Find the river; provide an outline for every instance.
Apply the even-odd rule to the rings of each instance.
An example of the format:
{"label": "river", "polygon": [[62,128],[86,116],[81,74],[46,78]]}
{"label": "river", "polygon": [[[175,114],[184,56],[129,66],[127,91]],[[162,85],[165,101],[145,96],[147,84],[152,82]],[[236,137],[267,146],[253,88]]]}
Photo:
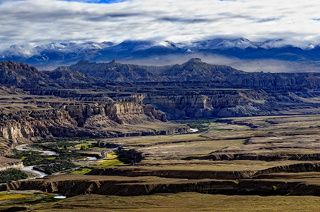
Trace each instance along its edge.
{"label": "river", "polygon": [[[16,150],[21,151],[31,151],[40,153],[41,155],[50,156],[55,156],[59,155],[59,154],[53,151],[43,150],[36,148],[33,147],[29,145],[25,144],[24,145],[20,145],[15,147]],[[46,173],[38,171],[34,169],[34,166],[26,166],[21,169],[21,170],[32,174],[36,178],[42,178],[48,176]]]}
{"label": "river", "polygon": [[32,146],[25,144],[22,145],[16,146],[15,149],[19,151],[29,151],[38,152],[42,155],[49,156],[56,156],[59,154],[53,151],[44,150],[32,147]]}
{"label": "river", "polygon": [[38,171],[34,169],[34,166],[25,166],[27,167],[23,167],[21,170],[26,172],[29,173],[30,173],[34,176],[36,176],[33,178],[43,178],[49,175],[46,174],[46,173]]}

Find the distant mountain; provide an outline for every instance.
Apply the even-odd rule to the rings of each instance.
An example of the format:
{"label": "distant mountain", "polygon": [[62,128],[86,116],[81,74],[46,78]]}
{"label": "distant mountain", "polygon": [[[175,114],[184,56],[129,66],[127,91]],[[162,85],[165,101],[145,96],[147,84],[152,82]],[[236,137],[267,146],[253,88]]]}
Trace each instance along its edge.
{"label": "distant mountain", "polygon": [[185,82],[183,83],[202,82],[209,83],[215,87],[227,87],[257,89],[282,90],[320,89],[320,73],[268,73],[256,72],[250,73],[235,69],[229,66],[216,65],[205,63],[198,58],[194,58],[184,63],[167,66],[143,66],[118,63],[114,61],[107,63],[93,63],[86,61],[82,61],[69,67],[70,71],[80,72],[90,77],[103,82],[129,82],[133,83],[152,82]]}
{"label": "distant mountain", "polygon": [[81,61],[76,64],[69,67],[72,71],[79,72],[91,77],[105,81],[127,82],[144,81],[157,81],[157,76],[151,71],[153,67],[147,67],[129,64],[123,64],[113,61],[109,63],[91,63],[87,61]]}
{"label": "distant mountain", "polygon": [[43,72],[47,75],[47,78],[60,85],[66,85],[66,86],[74,84],[94,84],[99,82],[99,80],[97,80],[94,78],[86,75],[80,72],[74,71],[73,71],[68,67],[60,67],[52,71],[47,71]]}
{"label": "distant mountain", "polygon": [[286,44],[284,40],[268,40],[261,42],[253,42],[247,39],[242,38],[232,39],[220,39],[196,41],[191,43],[176,43],[168,41],[159,42],[149,41],[127,41],[117,44],[109,42],[85,42],[81,43],[75,42],[57,42],[33,47],[29,45],[21,46],[15,45],[8,49],[0,52],[0,61],[8,61],[8,60],[36,65],[37,66],[52,66],[73,64],[81,60],[88,60],[97,62],[114,60],[139,60],[149,58],[157,58],[161,56],[187,56],[191,54],[218,55],[242,59],[272,59],[296,62],[311,62],[317,64],[320,59],[320,47],[311,45],[305,48],[302,48]]}
{"label": "distant mountain", "polygon": [[242,71],[236,70],[229,66],[215,65],[208,64],[203,62],[198,58],[194,58],[180,65],[175,65],[166,69],[160,74],[162,78],[170,81],[178,81],[182,82],[189,81],[218,81],[223,82],[227,80],[226,77],[231,74],[242,73]]}
{"label": "distant mountain", "polygon": [[29,65],[12,62],[0,62],[0,85],[10,86],[23,87],[32,87],[46,85],[50,83],[50,80],[49,80],[47,75],[46,74],[39,71],[35,68]]}
{"label": "distant mountain", "polygon": [[0,86],[13,87],[32,89],[38,88],[41,89],[40,87],[44,88],[63,87],[71,87],[75,84],[94,84],[100,82],[91,77],[76,71],[71,71],[69,67],[60,67],[55,70],[51,71],[40,71],[36,68],[32,66],[26,64],[13,62],[0,62]]}
{"label": "distant mountain", "polygon": [[144,66],[118,63],[114,61],[107,63],[94,63],[86,61],[81,61],[74,65],[68,66],[60,67],[52,71],[40,71],[33,67],[25,64],[12,62],[0,62],[0,85],[11,87],[28,88],[47,87],[73,88],[76,86],[84,87],[103,86],[112,83],[160,83],[168,84],[172,83],[178,86],[182,83],[186,86],[200,84],[205,84],[210,87],[258,89],[271,90],[291,90],[320,89],[320,73],[270,73],[254,72],[250,73],[235,69],[229,66],[215,65],[206,63],[197,58],[193,58],[185,63],[167,66]]}
{"label": "distant mountain", "polygon": [[129,64],[124,64],[113,61],[109,63],[93,63],[86,61],[81,61],[74,65],[69,66],[69,70],[82,73],[93,78],[103,80],[101,81],[124,82],[177,82],[200,81],[220,81],[222,82],[227,80],[226,78],[231,74],[244,73],[229,66],[213,65],[202,62],[200,58],[194,58],[184,63],[167,66],[145,66]]}

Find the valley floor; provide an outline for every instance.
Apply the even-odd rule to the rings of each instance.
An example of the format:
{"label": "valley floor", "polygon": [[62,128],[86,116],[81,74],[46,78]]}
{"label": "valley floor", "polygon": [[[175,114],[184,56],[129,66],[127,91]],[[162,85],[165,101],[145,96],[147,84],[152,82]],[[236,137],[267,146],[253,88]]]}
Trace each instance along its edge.
{"label": "valley floor", "polygon": [[[36,143],[37,148],[56,151],[61,155],[49,156],[39,156],[42,161],[38,161],[44,171],[55,171],[43,165],[55,157],[54,161],[62,161],[67,157],[74,166],[66,168],[62,173],[40,179],[34,179],[11,182],[1,188],[5,190],[38,190],[51,193],[66,195],[68,199],[59,201],[50,201],[46,203],[28,203],[26,207],[38,211],[86,211],[89,206],[91,211],[103,211],[107,209],[114,211],[181,211],[317,211],[320,207],[320,115],[292,115],[288,116],[272,116],[224,119],[189,122],[190,127],[200,131],[189,134],[82,140],[47,142]],[[25,161],[31,163],[35,161],[21,153]],[[13,207],[15,203],[4,203],[2,207]],[[96,160],[85,160],[84,157],[96,157]]]}

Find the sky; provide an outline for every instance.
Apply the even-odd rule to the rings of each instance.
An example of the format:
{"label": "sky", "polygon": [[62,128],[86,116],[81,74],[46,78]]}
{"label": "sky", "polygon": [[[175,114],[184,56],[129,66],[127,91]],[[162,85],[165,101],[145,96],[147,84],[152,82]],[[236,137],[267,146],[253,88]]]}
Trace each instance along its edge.
{"label": "sky", "polygon": [[35,45],[58,41],[105,41],[120,42],[126,40],[151,40],[158,41],[169,40],[175,42],[186,42],[214,38],[232,38],[241,37],[256,41],[271,39],[282,39],[291,44],[298,46],[320,43],[320,0],[314,0],[220,0],[100,0],[0,0],[0,50],[14,44],[23,45],[31,44]]}

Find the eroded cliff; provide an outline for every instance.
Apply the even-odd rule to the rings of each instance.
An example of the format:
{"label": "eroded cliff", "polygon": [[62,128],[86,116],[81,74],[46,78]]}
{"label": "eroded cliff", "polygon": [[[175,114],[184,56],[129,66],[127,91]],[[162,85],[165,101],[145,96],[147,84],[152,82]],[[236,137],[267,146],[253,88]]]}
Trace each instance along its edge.
{"label": "eroded cliff", "polygon": [[[138,99],[131,97],[132,98],[115,101],[99,102],[71,101],[67,101],[63,99],[44,100],[36,99],[29,99],[23,104],[19,101],[20,109],[12,109],[10,105],[2,106],[2,112],[0,115],[0,138],[7,142],[3,142],[3,148],[2,155],[7,151],[4,150],[19,144],[36,140],[59,137],[103,137],[126,136],[126,133],[136,132],[140,129],[135,129],[134,125],[149,125],[152,123],[163,123],[163,130],[166,131],[166,118],[164,114],[151,106],[142,104]],[[156,133],[158,129],[150,130],[150,133]],[[18,98],[22,103],[25,99]]]}

